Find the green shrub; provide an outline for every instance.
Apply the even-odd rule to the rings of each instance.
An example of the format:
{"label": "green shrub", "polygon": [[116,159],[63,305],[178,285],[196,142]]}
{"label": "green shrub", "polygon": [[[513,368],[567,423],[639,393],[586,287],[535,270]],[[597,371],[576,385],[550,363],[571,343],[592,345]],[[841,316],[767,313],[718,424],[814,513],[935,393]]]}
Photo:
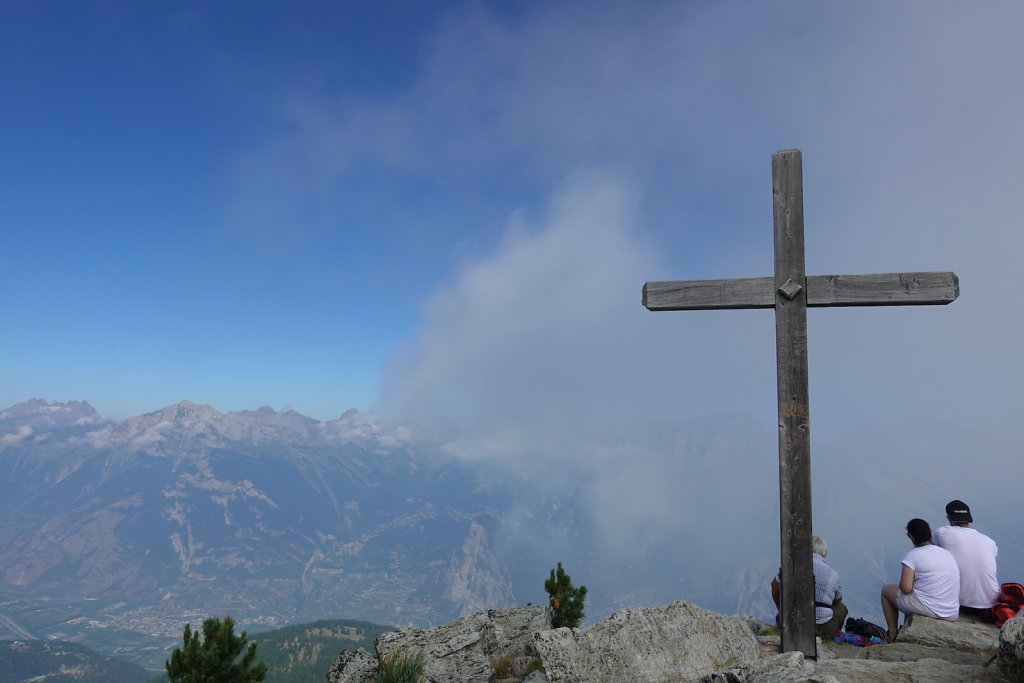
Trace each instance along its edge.
{"label": "green shrub", "polygon": [[372,683],[421,683],[426,660],[425,655],[421,652],[411,655],[396,652],[386,656],[380,661],[377,674]]}

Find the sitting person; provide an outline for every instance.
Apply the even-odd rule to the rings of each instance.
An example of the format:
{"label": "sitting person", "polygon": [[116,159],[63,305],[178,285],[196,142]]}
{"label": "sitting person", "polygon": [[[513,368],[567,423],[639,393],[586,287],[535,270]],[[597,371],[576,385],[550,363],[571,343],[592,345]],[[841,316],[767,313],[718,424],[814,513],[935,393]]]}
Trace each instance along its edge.
{"label": "sitting person", "polygon": [[969,527],[973,520],[969,506],[959,500],[953,500],[946,507],[946,514],[949,525],[938,528],[934,533],[935,544],[951,552],[956,560],[960,573],[960,613],[980,616],[987,619],[991,617],[991,608],[1000,597],[1000,584],[997,578],[997,563],[998,549],[996,543],[989,537]]}
{"label": "sitting person", "polygon": [[914,546],[902,559],[900,583],[883,586],[881,593],[881,605],[885,618],[890,642],[894,641],[898,633],[899,612],[909,615],[914,614],[950,621],[957,620],[959,612],[959,569],[951,553],[932,543],[931,529],[925,520],[914,518],[907,525],[907,534]]}
{"label": "sitting person", "polygon": [[[820,537],[814,536],[812,542],[812,563],[815,585],[815,631],[818,636],[827,637],[842,629],[848,614],[848,609],[842,602],[841,590],[838,573],[824,561],[828,551],[827,543]],[[781,585],[781,576],[774,578],[771,584],[771,593],[777,609],[781,609],[780,605]],[[781,618],[778,614],[775,621],[781,625]]]}

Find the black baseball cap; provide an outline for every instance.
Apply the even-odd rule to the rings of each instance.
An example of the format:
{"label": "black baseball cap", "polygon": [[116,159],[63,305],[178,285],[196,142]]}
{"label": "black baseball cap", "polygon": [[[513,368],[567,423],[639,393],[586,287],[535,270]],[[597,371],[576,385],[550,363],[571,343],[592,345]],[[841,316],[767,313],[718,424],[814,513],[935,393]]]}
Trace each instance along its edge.
{"label": "black baseball cap", "polygon": [[962,501],[958,500],[953,500],[946,505],[946,513],[949,520],[954,523],[972,523],[973,519],[968,505]]}

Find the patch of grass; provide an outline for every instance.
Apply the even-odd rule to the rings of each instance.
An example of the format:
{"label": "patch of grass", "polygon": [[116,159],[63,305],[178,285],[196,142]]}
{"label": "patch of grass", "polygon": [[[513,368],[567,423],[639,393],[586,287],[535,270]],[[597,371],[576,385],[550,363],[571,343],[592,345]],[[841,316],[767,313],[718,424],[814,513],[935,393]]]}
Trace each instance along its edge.
{"label": "patch of grass", "polygon": [[508,656],[500,656],[496,655],[491,657],[490,662],[493,670],[497,679],[502,679],[511,677],[513,673],[513,669],[515,662],[513,658]]}
{"label": "patch of grass", "polygon": [[423,671],[426,659],[422,651],[412,655],[397,652],[384,657],[380,662],[377,675],[373,678],[373,683],[419,683],[423,678]]}

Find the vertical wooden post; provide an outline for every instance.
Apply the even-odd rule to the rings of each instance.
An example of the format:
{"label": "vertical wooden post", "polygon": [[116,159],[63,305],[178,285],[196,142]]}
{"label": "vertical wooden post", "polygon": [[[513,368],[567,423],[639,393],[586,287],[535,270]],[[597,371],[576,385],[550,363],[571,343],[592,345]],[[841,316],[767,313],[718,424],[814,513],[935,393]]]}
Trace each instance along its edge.
{"label": "vertical wooden post", "polygon": [[807,295],[804,250],[802,159],[800,150],[784,150],[772,154],[774,222],[776,334],[777,358],[780,477],[781,591],[782,651],[801,651],[807,656],[816,657],[812,555],[812,518],[806,309]]}

